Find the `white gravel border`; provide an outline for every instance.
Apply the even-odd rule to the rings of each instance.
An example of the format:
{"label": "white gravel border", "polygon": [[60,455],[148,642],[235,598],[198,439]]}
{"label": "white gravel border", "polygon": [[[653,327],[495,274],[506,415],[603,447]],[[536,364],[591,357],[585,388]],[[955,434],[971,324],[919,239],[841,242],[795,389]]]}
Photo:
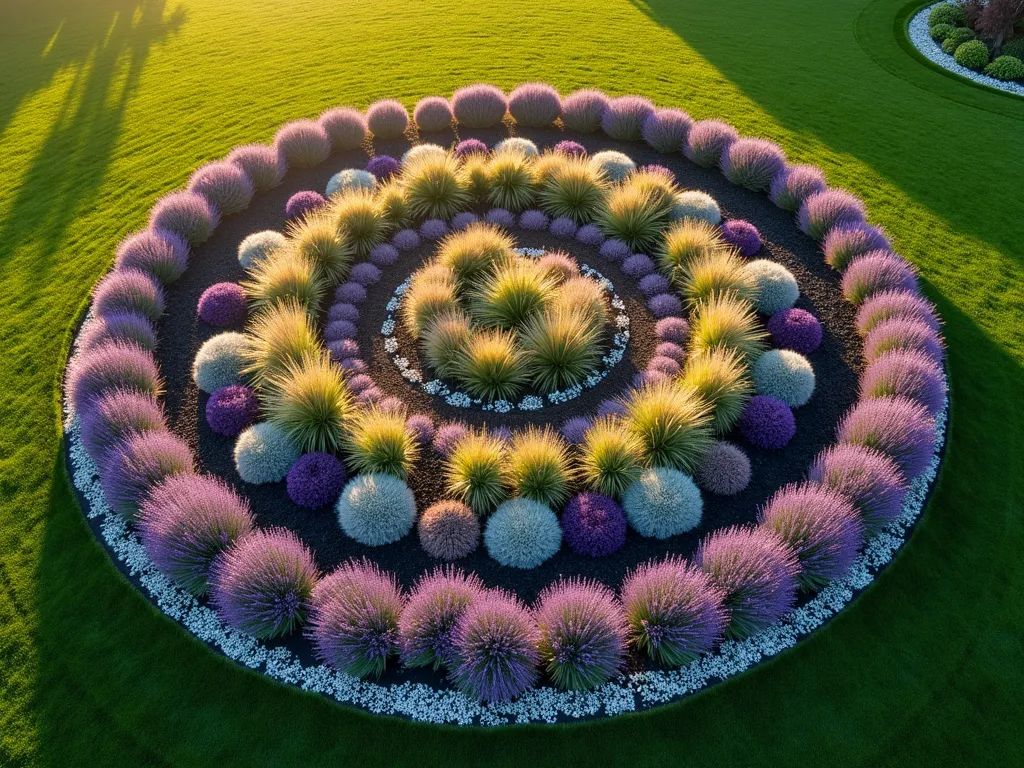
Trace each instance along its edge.
{"label": "white gravel border", "polygon": [[938,471],[941,448],[945,441],[947,407],[936,417],[936,451],[928,470],[912,483],[900,517],[867,544],[846,578],[832,582],[807,603],[767,629],[743,641],[724,641],[719,649],[678,670],[656,670],[627,675],[593,691],[576,693],[559,691],[547,686],[531,689],[513,702],[483,705],[454,690],[440,690],[426,684],[407,682],[385,685],[348,676],[324,665],[305,665],[288,648],[274,648],[221,622],[215,611],[166,578],[154,566],[139,539],[119,514],[111,512],[104,499],[97,467],[82,447],[79,422],[65,401],[65,431],[68,442],[73,483],[85,500],[84,514],[90,519],[100,518],[100,532],[107,546],[133,577],[137,578],[158,608],[200,640],[214,646],[237,663],[261,671],[274,680],[331,697],[339,702],[375,713],[401,716],[417,721],[441,724],[492,726],[609,716],[640,710],[687,695],[739,673],[791,647],[843,609],[893,559],[922,510]]}
{"label": "white gravel border", "polygon": [[943,51],[940,44],[936,43],[929,35],[928,16],[931,10],[938,5],[946,4],[949,0],[944,0],[922,8],[911,19],[908,25],[908,35],[914,47],[932,62],[947,70],[981,84],[1007,92],[1024,96],[1024,84],[996,79],[959,65],[952,56]]}

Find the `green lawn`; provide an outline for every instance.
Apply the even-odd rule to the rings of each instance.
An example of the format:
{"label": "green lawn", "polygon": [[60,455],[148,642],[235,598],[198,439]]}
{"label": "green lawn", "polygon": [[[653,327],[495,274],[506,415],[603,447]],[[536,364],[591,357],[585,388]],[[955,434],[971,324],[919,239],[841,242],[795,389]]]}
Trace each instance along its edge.
{"label": "green lawn", "polygon": [[[1024,763],[1019,725],[1024,686],[1024,525],[1024,288],[1024,100],[977,89],[924,66],[900,48],[895,20],[904,0],[593,0],[585,5],[565,0],[466,3],[449,0],[187,0],[180,5],[131,0],[38,0],[5,4],[0,39],[0,415],[0,765],[216,765],[575,764],[606,758],[634,765],[979,765]],[[142,225],[153,199],[184,181],[192,168],[246,141],[269,139],[278,124],[344,102],[361,106],[385,95],[407,102],[483,78],[506,88],[526,79],[547,79],[564,92],[584,86],[639,94],[776,139],[796,160],[823,165],[832,181],[862,195],[901,250],[917,264],[947,323],[953,398],[951,439],[934,501],[901,557],[855,605],[816,636],[768,664],[682,703],[602,723],[489,731],[441,729],[372,717],[273,683],[212,654],[155,609],[123,579],[91,536],[70,494],[59,453],[58,382],[70,328],[119,238]]]}

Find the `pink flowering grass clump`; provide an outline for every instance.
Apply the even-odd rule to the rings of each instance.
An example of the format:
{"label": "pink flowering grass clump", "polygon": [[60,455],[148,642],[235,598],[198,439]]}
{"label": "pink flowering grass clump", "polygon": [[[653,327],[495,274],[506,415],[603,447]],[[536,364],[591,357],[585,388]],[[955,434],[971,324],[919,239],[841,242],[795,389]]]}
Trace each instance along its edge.
{"label": "pink flowering grass clump", "polygon": [[153,352],[157,346],[157,338],[153,323],[146,317],[136,312],[124,311],[112,311],[102,316],[95,317],[84,330],[79,338],[79,346],[81,350],[90,350],[109,342],[118,342],[135,346],[148,352]]}
{"label": "pink flowering grass clump", "polygon": [[853,259],[871,251],[879,251],[888,252],[892,250],[892,246],[888,238],[880,228],[864,223],[842,223],[828,230],[822,245],[825,261],[833,268],[841,272],[845,271]]}
{"label": "pink flowering grass clump", "polygon": [[275,135],[274,144],[289,166],[301,169],[313,167],[326,160],[332,149],[331,139],[325,128],[320,123],[310,120],[298,120],[284,124]]}
{"label": "pink flowering grass clump", "polygon": [[826,449],[816,457],[808,472],[809,480],[842,495],[854,505],[863,523],[866,538],[879,532],[900,515],[908,488],[907,482],[898,466],[890,457],[879,451],[862,445],[840,444]]}
{"label": "pink flowering grass clump", "polygon": [[934,422],[925,406],[908,398],[896,396],[876,398],[862,401],[847,413],[840,422],[837,432],[839,442],[876,449],[893,459],[908,480],[916,479],[930,466],[933,457],[936,435]]}
{"label": "pink flowering grass clump", "polygon": [[795,552],[800,565],[798,580],[802,588],[810,591],[820,589],[832,580],[846,575],[856,557],[863,538],[863,523],[851,501],[836,491],[815,484],[801,484],[783,487],[772,496],[759,514],[759,525],[773,532]]}
{"label": "pink flowering grass clump", "polygon": [[191,246],[199,245],[209,239],[219,222],[219,211],[203,196],[189,191],[182,191],[169,194],[157,201],[150,214],[149,223],[150,228],[172,232],[182,238]]}
{"label": "pink flowering grass clump", "polygon": [[740,138],[730,144],[723,150],[720,161],[720,167],[723,173],[730,182],[757,191],[768,191],[773,177],[785,166],[785,154],[779,146],[767,140],[754,138]]}
{"label": "pink flowering grass clump", "polygon": [[834,226],[841,225],[849,225],[863,223],[866,217],[866,211],[863,201],[843,189],[829,188],[806,197],[797,214],[797,223],[802,232],[820,242]]}
{"label": "pink flowering grass clump", "polygon": [[647,99],[639,96],[629,95],[611,99],[601,115],[601,129],[610,137],[619,141],[638,141],[642,139],[642,130],[645,120],[651,115],[655,113],[654,105]]}
{"label": "pink flowering grass clump", "polygon": [[733,526],[715,531],[702,540],[696,554],[696,562],[725,594],[724,604],[729,616],[726,636],[743,639],[772,624],[789,611],[795,604],[800,568],[795,552],[774,533],[764,528],[746,528]]}
{"label": "pink flowering grass clump", "polygon": [[518,86],[509,94],[508,103],[508,111],[520,126],[540,128],[549,126],[557,120],[562,114],[561,100],[558,91],[548,84],[542,83],[525,83]]}
{"label": "pink flowering grass clump", "polygon": [[914,351],[922,353],[937,363],[941,363],[945,355],[945,347],[942,339],[933,328],[921,320],[895,317],[878,323],[864,338],[864,357],[870,364],[887,353],[895,351]]}
{"label": "pink flowering grass clump", "polygon": [[481,83],[464,87],[455,91],[451,100],[452,111],[457,122],[467,128],[476,129],[493,127],[501,122],[507,110],[508,102],[504,93],[493,85]]}
{"label": "pink flowering grass clump", "polygon": [[407,667],[431,666],[436,670],[454,663],[454,635],[461,618],[470,606],[485,596],[486,590],[477,575],[448,566],[436,569],[420,578],[413,587],[399,621],[398,646],[402,663]]}
{"label": "pink flowering grass clump", "polygon": [[693,124],[693,120],[685,111],[677,109],[657,109],[645,118],[641,128],[642,139],[654,149],[659,152],[667,154],[682,151],[688,133]]}
{"label": "pink flowering grass clump", "polygon": [[132,312],[143,316],[152,322],[159,320],[165,309],[165,294],[159,283],[149,274],[137,269],[118,269],[107,274],[96,286],[93,292],[92,301],[93,312],[101,318],[111,313]]}
{"label": "pink flowering grass clump", "polygon": [[318,658],[341,672],[357,677],[379,677],[385,669],[389,659],[398,654],[399,620],[405,605],[405,598],[394,576],[381,570],[376,564],[364,559],[347,562],[319,580],[312,591],[306,633],[311,639]]}
{"label": "pink flowering grass clump", "polygon": [[227,161],[219,161],[203,165],[193,173],[189,180],[188,192],[201,195],[223,216],[234,214],[246,209],[249,205],[255,193],[255,185],[242,168],[237,164]]}
{"label": "pink flowering grass clump", "polygon": [[317,121],[329,137],[333,151],[338,152],[356,150],[360,148],[365,140],[368,132],[367,119],[360,111],[352,107],[346,107],[342,106],[329,109],[322,113]]}
{"label": "pink flowering grass clump", "polygon": [[721,638],[728,622],[728,615],[723,605],[726,592],[714,584],[709,576],[682,558],[671,556],[640,565],[627,576],[620,591],[628,625],[628,639],[630,644],[653,661],[666,666],[684,666],[712,649]]}
{"label": "pink flowering grass clump", "polygon": [[233,163],[242,169],[252,182],[256,191],[261,192],[272,188],[281,183],[287,170],[287,165],[278,148],[260,144],[249,144],[234,148],[225,158],[229,162]]}
{"label": "pink flowering grass clump", "polygon": [[890,396],[902,396],[916,401],[924,405],[933,417],[942,409],[946,399],[947,385],[943,371],[933,357],[920,350],[912,349],[907,350],[895,349],[881,354],[867,368],[861,378],[860,395],[862,399]]}
{"label": "pink flowering grass clump", "polygon": [[705,167],[711,167],[719,164],[726,149],[739,138],[737,131],[731,125],[717,120],[705,120],[696,122],[689,130],[683,152],[689,159],[698,165]]}
{"label": "pink flowering grass clump", "polygon": [[207,591],[210,571],[215,558],[254,529],[255,523],[247,502],[236,494],[223,480],[207,475],[180,474],[171,476],[152,490],[143,503],[139,513],[138,526],[141,540],[155,566],[165,575],[195,595],[202,595]]}
{"label": "pink flowering grass clump", "polygon": [[844,298],[851,303],[859,305],[876,293],[892,290],[900,290],[916,293],[918,289],[916,272],[906,260],[890,252],[877,250],[859,255],[852,260],[844,273],[842,281],[842,290]]}
{"label": "pink flowering grass clump", "polygon": [[396,139],[401,137],[409,125],[409,115],[404,105],[394,99],[382,99],[372,104],[366,111],[366,122],[369,129],[376,139]]}
{"label": "pink flowering grass clump", "polygon": [[162,383],[156,363],[152,354],[134,345],[121,342],[106,342],[77,356],[69,369],[67,387],[75,411],[82,415],[99,398],[113,391],[127,391],[155,397],[162,393]]}
{"label": "pink flowering grass clump", "polygon": [[214,561],[210,573],[211,601],[221,619],[234,628],[260,639],[266,639],[287,635],[305,620],[311,604],[311,596],[319,574],[310,550],[290,531],[279,527],[265,530],[255,530],[238,540]]}
{"label": "pink flowering grass clump", "polygon": [[189,245],[183,238],[173,232],[151,229],[147,229],[131,235],[119,244],[115,258],[115,269],[119,271],[129,269],[135,269],[146,273],[165,285],[175,282],[187,267],[189,256]]}
{"label": "pink flowering grass clump", "polygon": [[897,318],[922,321],[937,333],[942,326],[936,309],[932,303],[915,292],[900,290],[890,290],[873,294],[857,309],[856,326],[859,333],[865,335],[878,325],[888,319]]}
{"label": "pink flowering grass clump", "polygon": [[195,473],[195,460],[190,448],[181,438],[164,431],[147,431],[132,436],[123,442],[106,463],[101,483],[105,499],[111,509],[129,520],[135,519],[144,500],[154,487],[174,475],[191,475]]}
{"label": "pink flowering grass clump", "polygon": [[83,448],[96,464],[102,474],[108,461],[120,448],[125,441],[139,434],[150,432],[167,432],[166,418],[160,405],[152,395],[129,391],[113,390],[99,397],[92,406],[81,415],[81,439]]}
{"label": "pink flowering grass clump", "polygon": [[598,130],[601,126],[603,114],[609,107],[610,99],[601,91],[590,89],[581,89],[573,92],[562,100],[562,120],[566,127],[572,130],[584,133],[592,133]]}
{"label": "pink flowering grass clump", "polygon": [[537,666],[540,659],[537,647],[540,635],[533,616],[513,595],[493,589],[471,604],[462,616],[453,635],[454,660],[449,678],[459,690],[483,703],[492,703],[510,701],[535,685],[539,677]]}
{"label": "pink flowering grass clump", "polygon": [[421,99],[416,105],[413,112],[413,121],[421,132],[431,133],[443,131],[450,127],[454,118],[451,106],[447,99],[439,96],[432,96]]}
{"label": "pink flowering grass clump", "polygon": [[561,581],[546,588],[538,596],[534,612],[540,634],[538,646],[541,666],[556,688],[575,691],[593,689],[607,682],[617,674],[625,659],[627,627],[622,607],[610,590],[597,582],[574,579]]}
{"label": "pink flowering grass clump", "polygon": [[786,166],[776,173],[771,182],[769,189],[769,196],[773,203],[780,208],[795,213],[807,198],[814,194],[824,191],[827,187],[824,173],[818,167],[807,165],[798,165],[794,166]]}

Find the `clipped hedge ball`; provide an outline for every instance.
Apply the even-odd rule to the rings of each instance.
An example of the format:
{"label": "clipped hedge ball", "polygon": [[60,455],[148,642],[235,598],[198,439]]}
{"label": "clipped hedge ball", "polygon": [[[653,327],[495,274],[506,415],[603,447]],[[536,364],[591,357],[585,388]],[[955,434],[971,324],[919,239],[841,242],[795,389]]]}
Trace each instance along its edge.
{"label": "clipped hedge ball", "polygon": [[208,394],[223,387],[245,383],[245,377],[242,373],[245,363],[245,351],[248,343],[245,335],[235,332],[225,332],[209,338],[199,349],[193,362],[193,378],[200,389]]}
{"label": "clipped hedge ball", "polygon": [[557,553],[561,545],[562,533],[557,517],[551,509],[542,503],[524,498],[517,498],[502,503],[489,519],[484,532],[484,542],[490,556],[504,566],[525,569],[535,568]]}
{"label": "clipped hedge ball", "polygon": [[755,281],[756,295],[755,305],[758,311],[767,315],[772,315],[784,309],[793,307],[800,295],[798,283],[790,271],[780,264],[766,259],[757,259],[746,264],[746,274]]}
{"label": "clipped hedge ball", "polygon": [[455,500],[442,500],[432,505],[423,513],[418,526],[419,540],[425,552],[432,557],[448,561],[459,559],[471,553],[477,548],[480,538],[480,526],[478,518],[466,504]]}
{"label": "clipped hedge ball", "polygon": [[647,470],[629,486],[623,495],[622,506],[629,524],[642,536],[663,539],[691,530],[701,523],[703,507],[703,501],[699,490],[691,477],[677,470],[666,468],[653,468]]}
{"label": "clipped hedge ball", "polygon": [[231,282],[220,282],[212,285],[204,291],[199,300],[197,307],[197,313],[200,319],[206,324],[219,327],[236,326],[240,325],[246,320],[248,312],[248,306],[245,292],[239,284]]}
{"label": "clipped hedge ball", "polygon": [[234,449],[234,458],[236,469],[242,480],[251,484],[262,484],[279,482],[284,479],[293,463],[299,458],[300,452],[295,443],[279,428],[267,422],[260,422],[244,430],[237,438]]}
{"label": "clipped hedge ball", "polygon": [[344,533],[365,546],[380,546],[394,542],[408,534],[416,520],[416,506],[413,493],[403,481],[391,475],[380,473],[358,475],[347,484],[335,507],[339,524]]}
{"label": "clipped hedge ball", "polygon": [[779,399],[791,407],[799,407],[806,404],[814,393],[815,385],[815,375],[811,364],[804,356],[791,350],[777,349],[765,352],[754,364],[752,374],[757,393]]}

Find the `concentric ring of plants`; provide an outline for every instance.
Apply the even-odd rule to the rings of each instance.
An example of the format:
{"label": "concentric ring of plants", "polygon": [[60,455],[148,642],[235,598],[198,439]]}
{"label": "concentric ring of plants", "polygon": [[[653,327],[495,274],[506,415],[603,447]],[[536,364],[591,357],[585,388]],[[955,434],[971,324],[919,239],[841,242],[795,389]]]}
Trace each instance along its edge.
{"label": "concentric ring of plants", "polygon": [[[775,144],[646,101],[585,91],[561,97],[546,85],[527,84],[507,95],[489,86],[471,86],[410,116],[394,101],[284,125],[272,146],[248,146],[195,172],[187,192],[173,193],[155,206],[149,229],[124,241],[113,272],[99,283],[69,364],[66,398],[69,462],[89,522],[129,577],[167,613],[221,653],[278,679],[369,710],[429,721],[487,725],[609,716],[675,699],[730,676],[794,644],[844,607],[892,557],[920,513],[937,472],[945,429],[946,389],[939,318],[905,262],[852,193],[828,187],[820,169],[791,163]],[[453,110],[450,124],[430,118],[443,101]]]}

